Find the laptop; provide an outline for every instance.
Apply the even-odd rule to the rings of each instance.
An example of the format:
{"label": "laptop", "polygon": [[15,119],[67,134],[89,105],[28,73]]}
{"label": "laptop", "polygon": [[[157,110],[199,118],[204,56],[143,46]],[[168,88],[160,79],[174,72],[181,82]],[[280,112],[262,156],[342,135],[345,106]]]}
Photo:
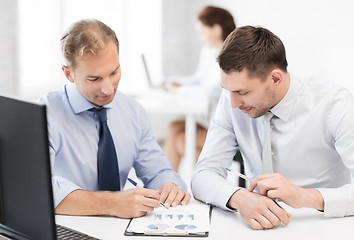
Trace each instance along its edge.
{"label": "laptop", "polygon": [[141,54],[141,58],[143,63],[144,69],[146,76],[147,82],[148,80],[148,85],[150,89],[156,89],[163,90],[163,89],[159,83],[159,85],[155,85],[152,80],[148,66],[146,58],[144,54]]}
{"label": "laptop", "polygon": [[3,96],[0,96],[0,111],[1,115],[0,120],[0,239],[36,239],[40,240],[65,239],[97,239],[87,235],[62,226],[55,225],[55,219],[51,178],[51,173],[46,114],[46,106],[19,100]]}

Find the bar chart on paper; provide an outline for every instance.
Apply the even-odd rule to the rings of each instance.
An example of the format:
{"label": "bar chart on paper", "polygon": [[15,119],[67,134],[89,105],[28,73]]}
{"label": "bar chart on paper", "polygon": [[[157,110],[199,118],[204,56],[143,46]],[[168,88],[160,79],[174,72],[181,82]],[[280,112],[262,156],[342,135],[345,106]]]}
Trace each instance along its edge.
{"label": "bar chart on paper", "polygon": [[175,235],[186,235],[191,233],[196,234],[204,234],[209,231],[209,215],[210,207],[206,205],[189,205],[185,206],[181,206],[173,207],[166,209],[161,207],[156,209],[152,212],[143,217],[133,219],[127,229],[127,232],[134,233],[149,234],[158,235],[159,233],[164,235],[168,234]]}

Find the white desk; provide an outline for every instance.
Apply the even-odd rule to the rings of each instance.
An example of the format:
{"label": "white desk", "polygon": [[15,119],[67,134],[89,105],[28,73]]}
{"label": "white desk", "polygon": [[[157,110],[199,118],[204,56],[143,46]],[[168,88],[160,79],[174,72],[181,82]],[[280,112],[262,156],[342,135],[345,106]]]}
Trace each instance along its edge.
{"label": "white desk", "polygon": [[195,158],[196,150],[195,152],[196,140],[196,117],[199,115],[204,115],[208,113],[208,100],[199,96],[192,97],[188,97],[172,93],[167,92],[161,89],[152,89],[138,97],[136,99],[145,109],[148,114],[156,114],[181,115],[185,116],[186,125],[185,128],[185,158],[187,162],[191,164],[191,167],[186,169],[192,170],[194,168]]}
{"label": "white desk", "polygon": [[[283,207],[293,215],[288,226],[281,225],[273,229],[265,230],[253,230],[243,221],[239,213],[229,212],[216,208],[212,210],[211,227],[208,239],[215,240],[244,239],[250,240],[257,239],[266,240],[285,239],[289,240],[310,239],[331,240],[336,239],[347,240],[352,240],[354,233],[351,228],[354,226],[354,217],[338,218],[325,218],[323,213],[317,211],[312,209],[293,209],[286,206]],[[120,219],[112,217],[84,217],[62,216],[57,215],[56,218],[57,223],[80,231],[98,238],[107,240],[112,239],[128,239],[133,240],[142,239],[146,240],[159,239],[167,239],[164,237],[140,237],[124,236],[124,232],[129,220],[127,219]],[[168,239],[179,240],[185,240],[186,238],[180,237],[173,237]],[[187,238],[189,239],[200,240],[204,238]]]}

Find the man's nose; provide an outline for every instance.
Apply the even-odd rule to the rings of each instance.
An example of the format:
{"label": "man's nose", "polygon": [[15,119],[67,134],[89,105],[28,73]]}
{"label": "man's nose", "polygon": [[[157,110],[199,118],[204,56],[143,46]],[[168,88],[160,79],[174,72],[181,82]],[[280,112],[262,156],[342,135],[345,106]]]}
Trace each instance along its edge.
{"label": "man's nose", "polygon": [[230,93],[231,105],[232,108],[236,108],[242,106],[243,104],[243,100],[242,102],[241,98],[238,93]]}
{"label": "man's nose", "polygon": [[111,83],[110,78],[106,77],[108,78],[104,78],[102,82],[101,89],[101,90],[104,94],[109,95],[113,93],[114,92],[114,88],[112,82]]}

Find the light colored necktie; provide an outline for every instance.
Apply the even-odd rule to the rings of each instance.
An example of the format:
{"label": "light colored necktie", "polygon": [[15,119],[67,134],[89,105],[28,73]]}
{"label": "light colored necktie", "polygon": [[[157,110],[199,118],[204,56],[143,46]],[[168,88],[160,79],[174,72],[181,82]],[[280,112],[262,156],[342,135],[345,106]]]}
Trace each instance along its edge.
{"label": "light colored necktie", "polygon": [[271,132],[270,121],[273,116],[274,116],[273,113],[269,112],[268,112],[263,116],[264,126],[264,137],[262,154],[263,168],[263,173],[265,174],[269,173],[273,173],[272,155],[271,152]]}

